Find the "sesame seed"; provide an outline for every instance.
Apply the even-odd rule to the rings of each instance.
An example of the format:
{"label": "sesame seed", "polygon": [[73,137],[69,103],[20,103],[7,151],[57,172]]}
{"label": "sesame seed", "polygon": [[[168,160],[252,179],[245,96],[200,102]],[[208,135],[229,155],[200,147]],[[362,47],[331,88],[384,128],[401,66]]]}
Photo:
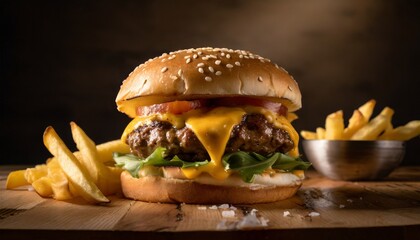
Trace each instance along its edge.
{"label": "sesame seed", "polygon": [[203,60],[207,61],[209,58],[210,57],[205,56],[207,57],[202,57],[202,61]]}
{"label": "sesame seed", "polygon": [[172,55],[167,59],[170,60],[171,60],[175,58],[176,56],[177,55]]}
{"label": "sesame seed", "polygon": [[195,59],[199,56],[196,54],[194,54],[193,57]]}
{"label": "sesame seed", "polygon": [[200,67],[199,69],[198,67],[198,70],[200,73],[204,73],[204,69]]}
{"label": "sesame seed", "polygon": [[290,91],[294,91],[293,90],[289,85],[288,88]]}
{"label": "sesame seed", "polygon": [[172,75],[169,77],[173,80],[177,80],[179,78],[177,76],[173,75]]}
{"label": "sesame seed", "polygon": [[230,59],[231,58],[230,54],[226,54],[226,58]]}
{"label": "sesame seed", "polygon": [[215,63],[216,65],[220,65],[221,64],[221,60],[216,60]]}
{"label": "sesame seed", "polygon": [[287,73],[288,73],[284,68],[280,67],[280,69]]}
{"label": "sesame seed", "polygon": [[277,69],[280,69],[278,65],[276,63],[275,66]]}
{"label": "sesame seed", "polygon": [[204,65],[204,63],[199,63],[198,62],[197,67],[203,67]]}
{"label": "sesame seed", "polygon": [[208,68],[210,72],[214,73],[214,68],[210,66]]}
{"label": "sesame seed", "polygon": [[166,72],[168,69],[168,67],[163,67],[161,70],[162,73]]}
{"label": "sesame seed", "polygon": [[225,53],[223,52],[222,51],[221,56],[225,56]]}
{"label": "sesame seed", "polygon": [[208,82],[212,81],[212,78],[210,76],[206,76],[205,79],[205,81],[209,81]]}
{"label": "sesame seed", "polygon": [[249,59],[249,56],[245,55],[244,58]]}
{"label": "sesame seed", "polygon": [[226,64],[226,67],[229,68],[233,68],[233,65],[231,64]]}
{"label": "sesame seed", "polygon": [[182,69],[179,69],[178,72],[178,76],[181,76],[182,74]]}
{"label": "sesame seed", "polygon": [[191,62],[191,58],[187,58],[186,62],[187,64]]}
{"label": "sesame seed", "polygon": [[202,55],[202,52],[200,51],[199,50],[198,55]]}
{"label": "sesame seed", "polygon": [[258,76],[257,80],[260,82],[263,82],[263,80],[261,76]]}
{"label": "sesame seed", "polygon": [[188,56],[184,56],[184,59],[190,58],[190,55],[186,55]]}
{"label": "sesame seed", "polygon": [[164,57],[161,61],[162,62],[164,62],[168,59],[165,58]]}
{"label": "sesame seed", "polygon": [[241,53],[241,55],[239,55],[239,58],[243,58],[244,57]]}
{"label": "sesame seed", "polygon": [[216,71],[215,75],[219,76],[223,74],[222,73],[221,71]]}
{"label": "sesame seed", "polygon": [[255,59],[255,56],[253,55],[248,56],[252,59]]}
{"label": "sesame seed", "polygon": [[235,64],[237,66],[241,66],[240,62],[236,61]]}
{"label": "sesame seed", "polygon": [[209,55],[210,58],[216,59],[218,58],[214,55]]}
{"label": "sesame seed", "polygon": [[169,55],[167,53],[163,53],[161,56],[163,57]]}

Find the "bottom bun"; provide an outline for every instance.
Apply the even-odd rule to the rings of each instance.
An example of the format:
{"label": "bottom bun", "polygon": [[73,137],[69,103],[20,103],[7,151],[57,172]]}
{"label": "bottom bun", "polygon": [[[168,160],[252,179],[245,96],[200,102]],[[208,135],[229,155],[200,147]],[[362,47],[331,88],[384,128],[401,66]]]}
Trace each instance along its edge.
{"label": "bottom bun", "polygon": [[[184,179],[168,178],[157,176],[149,176],[137,178],[132,177],[126,170],[121,175],[122,190],[125,197],[136,200],[148,202],[175,203],[208,204],[220,204],[224,203],[237,204],[249,204],[273,202],[286,199],[294,195],[302,184],[302,178],[298,177],[291,173],[279,173],[275,175],[281,174],[282,181],[281,185],[267,183],[267,179],[270,179],[270,176],[265,177],[264,184],[251,184],[247,183],[239,184],[219,184],[218,180],[214,180],[213,183],[209,183],[210,177],[205,177],[207,181],[200,181],[200,179],[190,180]],[[228,178],[235,178],[234,175]],[[279,180],[279,175],[275,177]],[[238,181],[229,181],[233,183]],[[205,184],[199,182],[206,182]]]}

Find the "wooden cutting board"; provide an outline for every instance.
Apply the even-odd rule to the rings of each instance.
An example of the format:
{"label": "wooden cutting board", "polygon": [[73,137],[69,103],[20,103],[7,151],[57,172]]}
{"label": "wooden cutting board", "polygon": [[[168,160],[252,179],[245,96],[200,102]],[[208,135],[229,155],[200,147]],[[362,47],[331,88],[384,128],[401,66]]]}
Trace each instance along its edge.
{"label": "wooden cutting board", "polygon": [[[112,203],[104,205],[88,205],[79,199],[69,202],[58,201],[39,197],[36,192],[24,190],[5,190],[5,182],[8,172],[12,169],[22,169],[21,165],[0,167],[0,233],[1,239],[110,239],[124,237],[123,239],[137,239],[158,238],[183,239],[192,237],[201,239],[228,238],[237,237],[243,239],[290,237],[294,239],[314,239],[328,237],[340,239],[353,238],[363,239],[383,235],[388,239],[419,239],[420,230],[420,167],[403,167],[396,170],[385,181],[369,182],[357,182],[333,181],[323,177],[314,171],[308,171],[306,180],[296,196],[287,200],[268,204],[223,206],[176,204],[161,204],[138,202],[115,196],[110,197]],[[257,221],[252,227],[242,225],[248,221],[244,219]],[[249,216],[251,212],[255,213],[255,217]]]}

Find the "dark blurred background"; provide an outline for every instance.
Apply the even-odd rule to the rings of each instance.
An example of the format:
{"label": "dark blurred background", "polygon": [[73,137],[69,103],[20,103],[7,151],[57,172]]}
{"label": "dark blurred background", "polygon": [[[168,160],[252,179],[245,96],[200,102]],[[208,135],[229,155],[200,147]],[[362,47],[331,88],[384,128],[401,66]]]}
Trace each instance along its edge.
{"label": "dark blurred background", "polygon": [[[351,115],[353,110],[371,98],[377,99],[376,115],[385,105],[395,109],[393,123],[395,127],[414,119],[420,119],[419,100],[420,46],[420,1],[394,0],[339,1],[333,0],[283,0],[249,1],[229,0],[199,1],[39,1],[1,1],[1,141],[1,164],[43,163],[50,155],[43,145],[42,136],[44,129],[51,124],[73,151],[75,149],[71,136],[69,122],[74,121],[80,125],[96,143],[119,138],[129,119],[117,111],[114,100],[122,81],[139,64],[164,52],[193,47],[210,46],[249,50],[268,58],[288,70],[299,83],[303,96],[303,107],[298,113],[300,117],[294,124],[298,131],[305,129],[312,130],[324,124],[325,115],[343,108],[347,120]],[[403,164],[420,164],[419,154],[420,138],[410,140]]]}

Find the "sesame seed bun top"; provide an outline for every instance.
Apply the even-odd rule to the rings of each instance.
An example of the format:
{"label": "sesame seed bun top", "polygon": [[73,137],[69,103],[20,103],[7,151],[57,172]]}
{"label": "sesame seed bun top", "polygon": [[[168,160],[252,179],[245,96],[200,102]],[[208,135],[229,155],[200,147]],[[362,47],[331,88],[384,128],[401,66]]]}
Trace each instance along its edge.
{"label": "sesame seed bun top", "polygon": [[149,60],[135,68],[123,82],[116,98],[118,110],[125,113],[131,117],[135,117],[135,107],[142,105],[148,105],[170,101],[231,96],[246,96],[262,98],[284,103],[291,112],[301,108],[301,94],[297,83],[286,71],[267,59],[247,51],[221,48],[198,48],[175,51]]}

